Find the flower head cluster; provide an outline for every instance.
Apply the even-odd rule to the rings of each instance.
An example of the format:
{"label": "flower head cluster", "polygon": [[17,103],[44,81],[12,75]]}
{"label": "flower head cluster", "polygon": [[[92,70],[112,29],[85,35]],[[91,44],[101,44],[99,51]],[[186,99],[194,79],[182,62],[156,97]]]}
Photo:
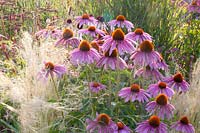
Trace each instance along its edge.
{"label": "flower head cluster", "polygon": [[139,44],[139,45],[136,51],[134,51],[130,58],[130,59],[134,61],[132,62],[136,65],[142,67],[137,71],[136,71],[135,75],[137,76],[141,76],[147,78],[149,78],[157,80],[162,80],[163,78],[162,74],[159,71],[159,69],[167,70],[167,66],[163,60],[162,56],[156,51],[154,49],[154,45],[150,40],[146,40]]}
{"label": "flower head cluster", "polygon": [[134,28],[134,26],[130,21],[126,20],[125,16],[121,15],[118,15],[115,20],[112,20],[109,22],[108,23],[112,30],[113,29],[114,29],[115,26],[122,28],[124,28],[124,27],[128,29],[128,31],[131,31],[132,28]]}
{"label": "flower head cluster", "polygon": [[133,84],[129,87],[122,88],[121,90],[120,90],[118,95],[126,100],[124,101],[127,102],[130,100],[132,102],[136,101],[136,100],[143,103],[144,102],[148,102],[150,97],[150,96],[143,88],[142,90],[138,84]]}
{"label": "flower head cluster", "polygon": [[86,119],[86,123],[88,124],[86,128],[90,133],[94,132],[96,130],[100,133],[113,133],[116,129],[117,131],[117,127],[116,125],[108,115],[104,113],[100,114],[97,114],[96,119],[92,120],[88,119]]}
{"label": "flower head cluster", "polygon": [[113,122],[109,115],[108,115],[104,113],[100,114],[98,114],[96,115],[96,119],[92,120],[88,119],[86,119],[86,123],[88,124],[86,128],[90,133],[93,133],[94,131],[98,131],[98,133],[131,133],[131,129],[125,125],[121,122],[116,122],[118,123]]}
{"label": "flower head cluster", "polygon": [[77,65],[90,64],[94,63],[94,62],[99,60],[100,58],[100,56],[96,49],[92,48],[92,47],[88,41],[84,40],[83,39],[80,43],[78,48],[75,48],[72,52],[71,50],[70,56],[70,60],[73,65]]}
{"label": "flower head cluster", "polygon": [[167,84],[168,82],[168,85],[176,91],[179,92],[187,92],[189,89],[189,85],[184,79],[183,75],[179,72],[177,73],[171,77],[165,78],[164,80]]}
{"label": "flower head cluster", "polygon": [[44,62],[44,68],[42,68],[42,69],[38,74],[38,79],[40,79],[46,81],[48,79],[49,75],[52,77],[54,77],[55,73],[59,79],[65,72],[66,74],[66,70],[65,66],[61,65],[54,64],[51,62]]}
{"label": "flower head cluster", "polygon": [[152,116],[147,120],[140,123],[138,125],[136,129],[136,132],[139,133],[149,133],[147,132],[151,133],[155,133],[153,132],[158,133],[167,133],[167,125],[162,122],[161,122],[159,117],[155,115]]}
{"label": "flower head cluster", "polygon": [[147,113],[148,111],[151,114],[155,114],[159,116],[160,118],[165,119],[163,118],[168,118],[168,119],[172,117],[173,113],[173,112],[175,109],[175,107],[168,102],[168,97],[164,94],[160,94],[156,97],[155,101],[149,102],[146,106]]}
{"label": "flower head cluster", "polygon": [[77,38],[72,36],[74,36],[74,35],[73,31],[70,29],[67,28],[63,30],[62,37],[58,40],[57,41],[55,44],[55,46],[57,46],[62,45],[66,47],[70,46],[74,47],[78,47],[78,46],[80,42],[81,41]]}
{"label": "flower head cluster", "polygon": [[104,37],[104,44],[102,45],[102,49],[105,53],[106,52],[109,50],[109,55],[111,55],[112,51],[117,48],[117,51],[118,49],[120,55],[124,54],[125,52],[130,54],[134,52],[135,48],[134,46],[135,42],[132,40],[126,37],[126,36],[122,30],[123,29],[117,28],[119,29],[114,30],[112,34],[113,35],[108,35]]}
{"label": "flower head cluster", "polygon": [[89,15],[90,14],[83,14],[82,16],[78,16],[75,18],[77,23],[78,23],[79,27],[83,26],[84,25],[95,25],[97,21],[94,17]]}
{"label": "flower head cluster", "polygon": [[149,33],[144,32],[142,28],[136,28],[134,32],[130,32],[127,34],[127,38],[129,38],[135,41],[140,44],[141,43],[146,40],[152,41],[152,39],[151,35],[147,34]]}

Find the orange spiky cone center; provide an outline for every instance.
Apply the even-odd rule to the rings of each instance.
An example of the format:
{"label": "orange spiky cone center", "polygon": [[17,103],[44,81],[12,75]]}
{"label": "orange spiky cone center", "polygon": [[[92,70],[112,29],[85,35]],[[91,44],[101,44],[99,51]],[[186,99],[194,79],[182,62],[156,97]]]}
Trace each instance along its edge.
{"label": "orange spiky cone center", "polygon": [[89,51],[91,47],[91,46],[88,41],[84,40],[82,40],[79,45],[79,49],[82,51]]}
{"label": "orange spiky cone center", "polygon": [[121,122],[117,122],[118,130],[120,130],[124,128],[124,124]]}
{"label": "orange spiky cone center", "polygon": [[82,17],[82,19],[89,19],[89,15],[87,14],[83,14]]}
{"label": "orange spiky cone center", "polygon": [[152,52],[154,50],[154,46],[152,42],[148,40],[146,40],[142,42],[139,46],[139,47],[142,52],[147,52],[145,53]]}
{"label": "orange spiky cone center", "polygon": [[96,27],[94,26],[89,26],[88,29],[90,31],[95,31],[96,29]]}
{"label": "orange spiky cone center", "polygon": [[178,74],[175,74],[173,78],[175,82],[180,83],[184,80],[182,79],[184,79],[182,74],[180,73],[176,73]]}
{"label": "orange spiky cone center", "polygon": [[116,18],[117,21],[125,21],[127,19],[122,15],[118,15]]}
{"label": "orange spiky cone center", "polygon": [[185,116],[183,116],[180,120],[181,123],[185,125],[188,125],[189,123],[189,121],[187,117]]}
{"label": "orange spiky cone center", "polygon": [[164,82],[159,82],[158,86],[159,86],[160,89],[165,89],[167,86],[168,85]]}
{"label": "orange spiky cone center", "polygon": [[54,64],[52,62],[49,62],[45,63],[45,69],[54,70]]}
{"label": "orange spiky cone center", "polygon": [[101,85],[97,82],[93,82],[93,85],[91,86],[95,87],[99,87]]}
{"label": "orange spiky cone center", "polygon": [[191,5],[196,6],[197,6],[197,0],[193,0]]}
{"label": "orange spiky cone center", "polygon": [[135,34],[140,35],[142,35],[144,33],[143,29],[139,28],[136,28],[135,32],[134,30]]}
{"label": "orange spiky cone center", "polygon": [[73,31],[69,29],[64,29],[63,34],[63,38],[68,39],[73,37]]}
{"label": "orange spiky cone center", "polygon": [[140,86],[137,84],[132,84],[131,87],[131,92],[135,92],[136,93],[140,91]]}
{"label": "orange spiky cone center", "polygon": [[159,127],[160,123],[160,118],[157,116],[151,116],[148,121],[151,126],[155,128]]}
{"label": "orange spiky cone center", "polygon": [[113,30],[112,36],[113,40],[116,40],[120,41],[124,40],[124,38],[125,36],[123,31],[119,28],[117,28],[114,32]]}
{"label": "orange spiky cone center", "polygon": [[110,121],[111,118],[106,114],[104,113],[100,114],[99,114],[97,118],[97,120],[99,124],[104,126],[109,125]]}
{"label": "orange spiky cone center", "polygon": [[165,106],[163,105],[167,105],[168,99],[168,97],[164,94],[159,94],[156,98],[155,100],[157,104]]}

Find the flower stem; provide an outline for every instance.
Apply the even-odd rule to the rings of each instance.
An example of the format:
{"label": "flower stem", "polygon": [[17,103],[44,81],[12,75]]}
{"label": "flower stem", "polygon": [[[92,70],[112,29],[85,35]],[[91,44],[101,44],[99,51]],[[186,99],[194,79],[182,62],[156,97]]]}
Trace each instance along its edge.
{"label": "flower stem", "polygon": [[51,74],[51,78],[54,86],[55,94],[56,92],[56,96],[59,100],[59,96],[58,92],[55,81],[52,75]]}

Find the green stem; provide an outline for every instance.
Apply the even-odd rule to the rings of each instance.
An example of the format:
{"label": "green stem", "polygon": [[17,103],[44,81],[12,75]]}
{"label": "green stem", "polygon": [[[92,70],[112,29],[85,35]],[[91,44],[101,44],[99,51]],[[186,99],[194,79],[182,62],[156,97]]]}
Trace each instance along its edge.
{"label": "green stem", "polygon": [[58,92],[55,81],[52,75],[51,76],[51,77],[54,87],[55,92],[58,99],[59,99],[59,95]]}

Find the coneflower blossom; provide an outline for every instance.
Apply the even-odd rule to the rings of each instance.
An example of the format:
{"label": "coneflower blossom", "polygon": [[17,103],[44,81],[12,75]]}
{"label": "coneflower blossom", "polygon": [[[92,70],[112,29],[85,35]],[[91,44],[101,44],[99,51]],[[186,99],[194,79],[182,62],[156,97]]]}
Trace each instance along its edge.
{"label": "coneflower blossom", "polygon": [[71,52],[70,53],[70,60],[73,65],[77,65],[90,64],[94,63],[94,62],[99,60],[100,58],[100,56],[96,49],[92,48],[92,47],[89,43],[88,41],[84,40],[83,39],[80,43],[78,48],[76,48]]}
{"label": "coneflower blossom", "polygon": [[134,28],[134,26],[130,21],[126,20],[126,18],[122,15],[118,15],[115,20],[112,20],[109,22],[108,23],[112,30],[113,29],[114,29],[115,26],[122,28],[124,28],[124,27],[128,29],[128,31],[131,31],[131,28]]}
{"label": "coneflower blossom", "polygon": [[135,129],[137,133],[167,133],[167,125],[160,121],[160,118],[157,116],[154,115],[149,118],[149,119],[138,124],[137,128]]}
{"label": "coneflower blossom", "polygon": [[107,89],[106,88],[106,86],[100,83],[96,82],[91,82],[89,83],[89,87],[91,91],[92,92],[97,93],[101,90]]}
{"label": "coneflower blossom", "polygon": [[63,74],[67,73],[66,72],[66,67],[62,65],[53,64],[52,62],[44,62],[44,68],[42,68],[42,69],[38,74],[38,79],[40,79],[44,80],[44,81],[48,79],[49,75],[51,75],[51,77],[54,77],[54,73],[56,74],[59,79]]}
{"label": "coneflower blossom", "polygon": [[151,41],[147,40],[143,41],[139,46],[139,50],[138,48],[137,50],[133,52],[132,56],[129,58],[132,59],[135,65],[143,66],[147,66],[148,65],[152,68],[156,68],[156,66],[151,66],[153,65],[157,65],[155,64],[161,61],[161,57],[159,53],[156,51],[154,51],[154,45]]}
{"label": "coneflower blossom", "polygon": [[181,119],[173,124],[172,124],[171,128],[177,129],[176,130],[176,131],[186,133],[195,133],[195,129],[191,123],[190,125],[188,118],[185,116],[184,115]]}
{"label": "coneflower blossom", "polygon": [[128,37],[126,38],[129,38],[135,41],[140,44],[144,41],[147,40],[152,41],[152,39],[151,35],[150,35],[147,33],[142,30],[144,29],[139,28],[135,28],[137,29],[133,32],[129,32],[126,36]]}
{"label": "coneflower blossom", "polygon": [[158,81],[163,79],[163,75],[156,69],[152,68],[154,69],[150,68],[150,66],[146,66],[146,67],[141,68],[135,72],[134,77],[138,77],[136,76],[141,77],[142,77],[146,79],[157,80]]}
{"label": "coneflower blossom", "polygon": [[70,46],[74,47],[78,47],[78,46],[80,42],[80,40],[78,38],[74,37],[72,36],[74,36],[73,31],[67,28],[65,29],[64,29],[62,34],[62,38],[58,40],[55,44],[55,46],[57,46],[62,45],[66,47],[70,45]]}
{"label": "coneflower blossom", "polygon": [[158,83],[149,85],[148,90],[147,88],[147,92],[148,92],[153,96],[151,97],[156,97],[157,95],[161,93],[165,94],[169,97],[172,97],[174,95],[174,91],[169,87],[167,85],[165,82],[159,81]]}
{"label": "coneflower blossom", "polygon": [[133,84],[129,87],[122,88],[121,90],[120,90],[118,95],[122,98],[124,98],[126,103],[127,102],[130,100],[132,102],[136,101],[136,100],[143,103],[146,102],[148,102],[150,97],[150,96],[143,88],[142,90],[138,84]]}
{"label": "coneflower blossom", "polygon": [[39,31],[35,33],[35,35],[39,40],[40,38],[47,39],[49,37],[55,39],[56,39],[60,38],[62,35],[62,31],[61,30],[57,30],[54,26],[47,26],[46,28]]}
{"label": "coneflower blossom", "polygon": [[112,133],[117,129],[117,125],[111,120],[110,116],[106,115],[108,114],[103,113],[101,114],[97,114],[96,119],[92,120],[88,119],[86,119],[86,123],[88,124],[86,128],[86,130],[90,132],[91,133],[95,132],[93,131],[98,131],[98,133]]}
{"label": "coneflower blossom", "polygon": [[112,52],[116,47],[118,50],[120,55],[124,54],[126,52],[130,54],[134,52],[135,49],[134,44],[135,44],[137,43],[132,40],[126,37],[123,31],[119,28],[114,31],[113,30],[112,36],[108,35],[104,36],[104,44],[102,46],[102,50],[105,52],[109,50],[109,54],[110,56]]}
{"label": "coneflower blossom", "polygon": [[114,49],[111,54],[112,55],[109,55],[109,51],[108,51],[104,54],[105,55],[101,57],[97,64],[97,67],[104,67],[104,69],[108,69],[109,68],[113,70],[119,69],[123,69],[127,68],[127,64],[126,63],[122,58],[118,56],[118,52],[117,49]]}
{"label": "coneflower blossom", "polygon": [[82,36],[82,34],[85,34],[90,36],[94,38],[97,37],[98,34],[102,36],[106,35],[105,34],[105,32],[99,29],[98,29],[94,26],[90,26],[86,29],[82,29],[77,32]]}
{"label": "coneflower blossom", "polygon": [[94,17],[87,14],[82,14],[84,15],[75,17],[76,22],[78,23],[79,27],[81,27],[85,24],[86,25],[95,25],[97,21]]}
{"label": "coneflower blossom", "polygon": [[117,130],[114,131],[114,133],[131,133],[131,129],[125,125],[121,122],[117,122],[117,128],[118,126]]}
{"label": "coneflower blossom", "polygon": [[200,13],[200,0],[193,0],[191,4],[189,5],[188,6],[188,10],[189,12]]}
{"label": "coneflower blossom", "polygon": [[148,111],[151,114],[155,114],[161,118],[164,119],[164,118],[168,118],[168,119],[172,117],[173,113],[173,112],[175,109],[173,105],[169,104],[168,99],[168,97],[164,94],[160,94],[156,97],[155,101],[149,102],[146,106],[147,113]]}
{"label": "coneflower blossom", "polygon": [[172,88],[176,91],[179,92],[187,92],[189,90],[189,86],[190,86],[184,79],[183,75],[181,73],[177,73],[173,76],[168,78],[165,78],[164,81]]}

